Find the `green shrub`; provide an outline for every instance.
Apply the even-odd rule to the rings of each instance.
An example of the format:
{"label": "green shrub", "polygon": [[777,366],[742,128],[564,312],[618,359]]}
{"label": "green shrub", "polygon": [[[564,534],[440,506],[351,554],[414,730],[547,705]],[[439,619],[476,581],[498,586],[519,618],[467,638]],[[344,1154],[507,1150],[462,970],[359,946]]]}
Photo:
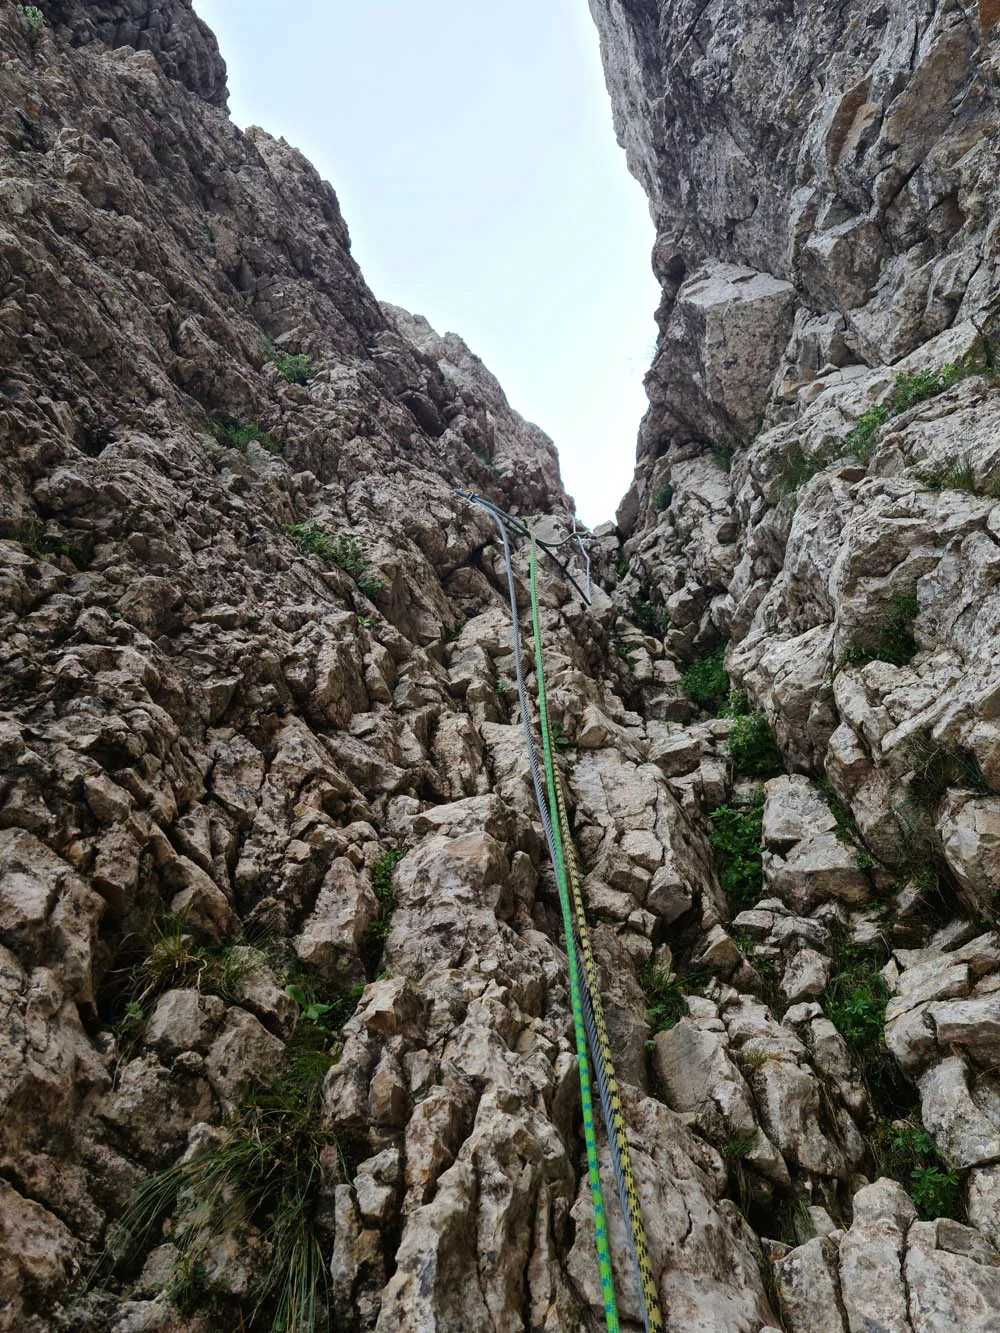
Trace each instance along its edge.
{"label": "green shrub", "polygon": [[749,776],[769,776],[781,770],[782,757],[765,713],[758,709],[742,715],[736,716],[727,740],[727,749],[737,772]]}
{"label": "green shrub", "polygon": [[273,359],[276,366],[282,375],[290,382],[295,384],[304,385],[310,381],[314,372],[310,358],[303,354],[288,354],[278,352]]}
{"label": "green shrub", "polygon": [[626,665],[629,670],[633,670],[634,668],[637,650],[634,646],[620,639],[615,639],[613,642],[617,655]]}
{"label": "green shrub", "polygon": [[339,567],[353,577],[360,591],[374,601],[385,592],[388,583],[370,571],[365,561],[361,545],[356,538],[339,534],[331,534],[314,519],[304,523],[285,526],[283,530],[302,553],[318,555],[327,565]]}
{"label": "green shrub", "polygon": [[756,1132],[747,1134],[734,1134],[721,1149],[723,1158],[729,1162],[739,1161],[746,1157],[755,1147],[757,1140]]}
{"label": "green shrub", "polygon": [[45,17],[39,6],[31,5],[15,4],[15,8],[19,14],[23,17],[34,27],[38,29],[43,29],[46,25]]}
{"label": "green shrub", "polygon": [[709,711],[717,712],[729,695],[729,678],[724,666],[725,647],[721,647],[712,653],[691,663],[683,674],[681,682],[682,690],[687,697]]}
{"label": "green shrub", "polygon": [[634,620],[644,632],[653,637],[660,637],[664,630],[664,617],[656,609],[651,601],[633,598],[631,603]]}
{"label": "green shrub", "polygon": [[882,1047],[884,1015],[889,996],[888,987],[879,973],[881,962],[877,946],[856,943],[844,928],[833,930],[830,950],[833,966],[833,974],[827,987],[825,1009],[828,1017],[855,1051],[863,1054],[875,1047]]}
{"label": "green shrub", "polygon": [[371,942],[380,943],[387,939],[391,929],[391,918],[396,905],[396,899],[392,887],[392,880],[395,867],[405,857],[405,850],[393,849],[385,852],[381,858],[371,867],[370,874],[371,883],[378,903],[378,914],[368,927],[368,937]]}
{"label": "green shrub", "polygon": [[263,336],[260,340],[261,350],[289,382],[301,385],[306,385],[315,373],[310,358],[303,354],[293,354],[277,349],[271,340]]}
{"label": "green shrub", "polygon": [[922,1219],[928,1221],[941,1217],[956,1218],[959,1214],[960,1179],[956,1172],[949,1170],[939,1155],[933,1138],[923,1127],[910,1121],[898,1122],[883,1120],[878,1123],[872,1136],[871,1146],[877,1170],[882,1174],[899,1180],[910,1193]]}
{"label": "green shrub", "polygon": [[842,655],[838,665],[862,665],[873,660],[881,660],[897,666],[907,665],[920,649],[912,633],[912,624],[918,612],[918,602],[913,594],[897,590],[892,593],[879,624],[873,632],[853,639]]}
{"label": "green shrub", "polygon": [[255,443],[268,452],[275,455],[280,453],[280,447],[274,439],[255,425],[244,425],[238,422],[224,422],[212,419],[209,423],[209,432],[218,443],[245,452],[251,443]]}
{"label": "green shrub", "polygon": [[725,705],[721,711],[721,715],[735,718],[748,716],[755,711],[750,704],[746,692],[740,689],[731,689],[728,694]]}
{"label": "green shrub", "polygon": [[888,421],[892,414],[888,405],[883,404],[869,408],[859,417],[854,427],[845,439],[845,448],[861,461],[867,462],[872,456],[874,439],[880,427]]}
{"label": "green shrub", "polygon": [[709,842],[718,862],[720,885],[732,903],[751,906],[760,898],[763,882],[762,859],[762,830],[765,795],[762,787],[754,790],[748,799],[721,806],[709,815],[712,825]]}
{"label": "green shrub", "polygon": [[654,512],[658,513],[668,508],[671,503],[674,494],[674,490],[672,486],[669,482],[664,482],[653,492],[652,499],[652,505]]}
{"label": "green shrub", "polygon": [[862,1050],[882,1038],[885,1009],[890,994],[881,976],[853,970],[841,975],[833,989],[839,998],[831,998],[826,1005],[827,1016],[839,1030],[849,1045]]}
{"label": "green shrub", "polygon": [[923,1220],[931,1220],[941,1217],[956,1217],[959,1201],[960,1178],[956,1172],[936,1166],[914,1168],[910,1183],[910,1194]]}

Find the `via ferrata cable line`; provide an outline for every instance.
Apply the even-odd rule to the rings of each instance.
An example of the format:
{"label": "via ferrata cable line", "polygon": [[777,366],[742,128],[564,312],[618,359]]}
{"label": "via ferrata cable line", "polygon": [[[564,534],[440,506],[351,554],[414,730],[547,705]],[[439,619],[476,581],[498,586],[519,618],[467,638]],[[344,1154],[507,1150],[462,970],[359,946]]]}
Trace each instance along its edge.
{"label": "via ferrata cable line", "polygon": [[[559,543],[543,543],[523,524],[474,492],[457,492],[489,512],[498,526],[504,551],[512,620],[513,653],[522,721],[534,791],[556,877],[566,943],[572,1007],[580,1076],[588,1173],[595,1210],[595,1233],[608,1333],[619,1328],[608,1239],[607,1216],[600,1181],[593,1118],[590,1073],[586,1048],[589,1043],[615,1180],[638,1280],[646,1333],[662,1333],[664,1327],[655,1280],[653,1276],[610,1045],[600,997],[598,974],[586,920],[580,873],[573,846],[561,778],[556,767],[545,687],[538,605],[536,547],[540,545],[587,602],[591,601],[550,549],[575,539],[587,563],[587,585],[590,592],[589,561],[576,529]],[[544,790],[531,725],[521,657],[520,625],[507,524],[530,540],[530,590],[539,715],[545,775]]]}
{"label": "via ferrata cable line", "polygon": [[532,539],[530,562],[530,586],[539,714],[550,812],[556,837],[569,878],[572,895],[573,925],[583,959],[586,1002],[589,1008],[591,1049],[620,1202],[629,1234],[632,1257],[637,1271],[647,1333],[662,1333],[663,1325],[658,1292],[652,1269],[611,1050],[599,989],[599,979],[586,919],[581,880],[570,831],[561,777],[556,769],[545,687],[537,588],[536,543]]}
{"label": "via ferrata cable line", "polygon": [[513,651],[521,717],[535,794],[542,820],[546,841],[555,871],[566,940],[571,1000],[580,1084],[588,1174],[594,1210],[595,1237],[607,1333],[619,1333],[620,1326],[615,1297],[606,1210],[600,1178],[587,1047],[587,1027],[584,1008],[585,990],[581,987],[569,900],[567,880],[560,839],[552,821],[543,790],[528,707],[521,656],[520,627],[509,539],[504,521],[497,513],[493,513],[503,543],[512,616]]}

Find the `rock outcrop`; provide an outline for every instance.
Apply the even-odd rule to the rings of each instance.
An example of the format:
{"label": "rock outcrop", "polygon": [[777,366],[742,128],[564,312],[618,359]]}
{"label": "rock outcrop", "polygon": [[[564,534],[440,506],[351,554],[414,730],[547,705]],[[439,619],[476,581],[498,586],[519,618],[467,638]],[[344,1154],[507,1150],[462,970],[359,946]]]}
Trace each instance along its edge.
{"label": "rock outcrop", "polygon": [[[496,380],[459,338],[374,298],[357,267],[335,195],[294,148],[227,120],[224,65],[188,2],[0,6],[0,431],[0,1328],[36,1333],[295,1328],[459,1333],[603,1328],[562,925],[519,721],[504,558],[494,524],[458,492],[473,489],[557,536],[572,517],[552,441],[513,410]],[[992,5],[773,7],[592,0],[621,141],[652,202],[664,303],[635,480],[617,518],[591,535],[592,606],[554,564],[543,562],[542,627],[549,695],[653,1268],[669,1333],[984,1332],[1000,1326],[1000,967],[995,887],[1000,857],[997,388],[995,361],[998,19]],[[609,1225],[623,1328],[641,1327],[623,1219],[612,1203]],[[518,601],[527,604],[527,552],[512,560]]]}

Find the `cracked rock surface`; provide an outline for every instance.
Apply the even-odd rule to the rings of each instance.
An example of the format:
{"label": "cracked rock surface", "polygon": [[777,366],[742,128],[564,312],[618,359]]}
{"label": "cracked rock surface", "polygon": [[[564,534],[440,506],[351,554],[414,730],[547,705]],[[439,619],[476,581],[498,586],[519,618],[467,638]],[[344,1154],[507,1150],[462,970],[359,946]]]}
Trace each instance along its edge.
{"label": "cracked rock surface", "polygon": [[[207,1329],[534,1333],[604,1328],[560,909],[520,729],[514,652],[535,686],[529,645],[512,646],[503,553],[492,521],[455,492],[470,489],[559,536],[572,514],[551,440],[515,412],[495,379],[463,341],[374,298],[356,265],[334,192],[290,145],[228,122],[222,59],[188,2],[49,2],[43,27],[5,3],[0,19],[0,1328],[29,1333],[207,1333]],[[544,560],[540,596],[548,694],[653,1269],[669,1333],[943,1333],[1000,1328],[1000,962],[995,891],[1000,860],[1000,582],[995,359],[998,11],[947,3],[790,7],[652,0],[592,0],[619,135],[653,207],[664,302],[634,483],[617,517],[592,534],[593,605]],[[636,1331],[642,1315],[601,1138],[621,1326]],[[527,550],[512,561],[521,612],[528,610]]]}

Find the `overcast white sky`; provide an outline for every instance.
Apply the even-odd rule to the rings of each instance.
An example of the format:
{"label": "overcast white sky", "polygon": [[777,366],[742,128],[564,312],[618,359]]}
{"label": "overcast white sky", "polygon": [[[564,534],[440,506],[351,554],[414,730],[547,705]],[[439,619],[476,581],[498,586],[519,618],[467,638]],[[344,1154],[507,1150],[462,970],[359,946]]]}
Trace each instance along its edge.
{"label": "overcast white sky", "polygon": [[588,525],[610,517],[631,479],[636,431],[646,403],[641,380],[652,358],[658,290],[648,263],[653,234],[644,193],[630,176],[614,137],[595,30],[586,0],[299,0],[283,7],[263,0],[195,0],[196,11],[214,28],[229,67],[232,115],[239,125],[257,124],[301,148],[337,190],[358,261],[376,296],[425,315],[438,332],[457,331],[498,376],[513,406],[552,435],[560,451],[564,479]]}

